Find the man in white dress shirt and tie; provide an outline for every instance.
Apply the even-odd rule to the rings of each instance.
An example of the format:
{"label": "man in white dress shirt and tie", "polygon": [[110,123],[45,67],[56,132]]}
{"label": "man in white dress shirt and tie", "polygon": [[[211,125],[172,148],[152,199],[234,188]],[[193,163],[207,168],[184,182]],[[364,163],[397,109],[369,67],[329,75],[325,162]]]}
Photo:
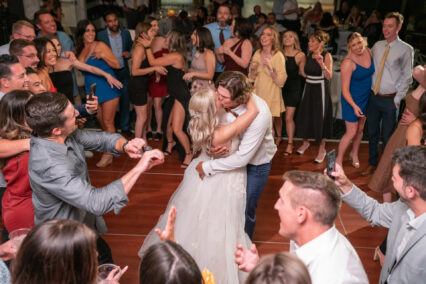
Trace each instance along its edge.
{"label": "man in white dress shirt and tie", "polygon": [[253,96],[259,110],[259,114],[245,131],[240,134],[241,141],[238,150],[230,156],[223,158],[211,160],[199,163],[196,168],[202,178],[205,176],[211,176],[219,172],[229,171],[238,168],[247,166],[247,189],[246,216],[245,231],[251,239],[253,238],[255,223],[255,211],[259,199],[265,186],[271,166],[272,159],[277,149],[272,134],[272,119],[270,110],[265,101],[252,93],[252,87],[245,75],[239,72],[233,71],[228,71],[221,74],[216,81],[216,85],[219,99],[226,111],[222,114],[226,116],[223,120],[230,124],[239,115],[246,111],[246,104],[251,96]]}
{"label": "man in white dress shirt and tie", "polygon": [[376,168],[379,160],[379,144],[380,136],[382,136],[383,150],[394,131],[397,119],[396,112],[402,99],[406,96],[409,86],[412,82],[413,58],[414,54],[413,49],[410,45],[404,42],[398,37],[398,33],[401,29],[404,17],[398,12],[392,12],[386,15],[383,25],[383,33],[385,40],[379,41],[372,48],[375,71],[372,80],[371,94],[369,100],[366,111],[369,140],[369,156],[368,167],[361,174],[365,176],[372,174]]}
{"label": "man in white dress shirt and tie", "polygon": [[[280,221],[279,232],[280,236],[290,239],[290,252],[297,255],[307,267],[313,284],[345,284],[354,283],[361,284],[368,283],[368,278],[358,255],[348,239],[339,232],[334,225],[341,203],[340,191],[333,181],[320,172],[288,171],[283,176],[284,183],[279,192],[279,197],[273,208],[278,211]],[[241,270],[249,272],[259,263],[259,256],[255,245],[249,250],[245,250],[241,245],[237,246],[236,256],[235,260]]]}

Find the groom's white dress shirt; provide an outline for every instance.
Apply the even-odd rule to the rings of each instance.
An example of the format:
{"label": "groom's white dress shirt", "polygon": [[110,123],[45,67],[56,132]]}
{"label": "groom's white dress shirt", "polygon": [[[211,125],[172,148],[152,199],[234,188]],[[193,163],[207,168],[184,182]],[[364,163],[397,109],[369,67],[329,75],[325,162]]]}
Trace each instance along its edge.
{"label": "groom's white dress shirt", "polygon": [[[259,111],[258,115],[246,130],[239,134],[241,141],[238,150],[233,154],[225,158],[215,159],[203,162],[202,166],[205,174],[210,176],[215,174],[218,172],[229,171],[238,168],[244,167],[248,164],[255,165],[261,165],[270,162],[277,150],[272,133],[272,118],[270,110],[268,106],[264,100],[254,94],[253,95]],[[231,113],[221,110],[219,113],[220,120],[226,124],[233,122],[237,118]],[[246,104],[242,104],[231,110],[240,115],[246,111]]]}

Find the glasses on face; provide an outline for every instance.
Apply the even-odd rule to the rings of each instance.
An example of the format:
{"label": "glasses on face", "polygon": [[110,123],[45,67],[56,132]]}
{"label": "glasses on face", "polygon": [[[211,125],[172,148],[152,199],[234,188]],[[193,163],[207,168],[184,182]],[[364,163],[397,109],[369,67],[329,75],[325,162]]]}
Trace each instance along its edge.
{"label": "glasses on face", "polygon": [[16,34],[30,41],[32,41],[36,38],[35,37],[34,35],[25,35],[21,33],[17,32],[16,33]]}
{"label": "glasses on face", "polygon": [[26,55],[22,54],[18,56],[20,56],[27,57],[25,58],[33,59],[37,58],[37,55],[36,54],[32,54]]}

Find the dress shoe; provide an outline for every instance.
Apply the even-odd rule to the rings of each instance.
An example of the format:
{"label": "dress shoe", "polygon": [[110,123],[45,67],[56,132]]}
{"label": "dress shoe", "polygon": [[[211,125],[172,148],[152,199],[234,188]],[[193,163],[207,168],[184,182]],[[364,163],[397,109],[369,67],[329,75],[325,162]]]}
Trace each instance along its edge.
{"label": "dress shoe", "polygon": [[327,153],[326,152],[325,150],[322,156],[318,155],[314,161],[314,163],[315,163],[319,164],[323,162],[325,158]]}
{"label": "dress shoe", "polygon": [[310,144],[309,142],[308,144],[304,145],[303,143],[302,146],[299,147],[297,151],[297,154],[301,155],[304,154],[305,151],[309,148]]}
{"label": "dress shoe", "polygon": [[362,173],[361,171],[361,175],[363,176],[367,176],[373,174],[376,169],[376,166],[370,165],[368,165]]}

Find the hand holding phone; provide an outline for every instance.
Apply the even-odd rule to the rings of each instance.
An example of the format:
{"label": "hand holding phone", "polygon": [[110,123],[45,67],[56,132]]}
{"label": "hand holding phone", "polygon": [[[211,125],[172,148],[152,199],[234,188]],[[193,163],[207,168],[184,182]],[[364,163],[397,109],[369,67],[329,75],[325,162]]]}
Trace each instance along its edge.
{"label": "hand holding phone", "polygon": [[327,164],[326,172],[329,177],[334,180],[334,178],[331,174],[334,170],[335,168],[336,152],[334,149],[332,150],[326,154],[326,166]]}
{"label": "hand holding phone", "polygon": [[93,96],[95,95],[96,91],[96,83],[93,83],[90,87],[89,92],[89,96],[88,100],[93,100]]}

